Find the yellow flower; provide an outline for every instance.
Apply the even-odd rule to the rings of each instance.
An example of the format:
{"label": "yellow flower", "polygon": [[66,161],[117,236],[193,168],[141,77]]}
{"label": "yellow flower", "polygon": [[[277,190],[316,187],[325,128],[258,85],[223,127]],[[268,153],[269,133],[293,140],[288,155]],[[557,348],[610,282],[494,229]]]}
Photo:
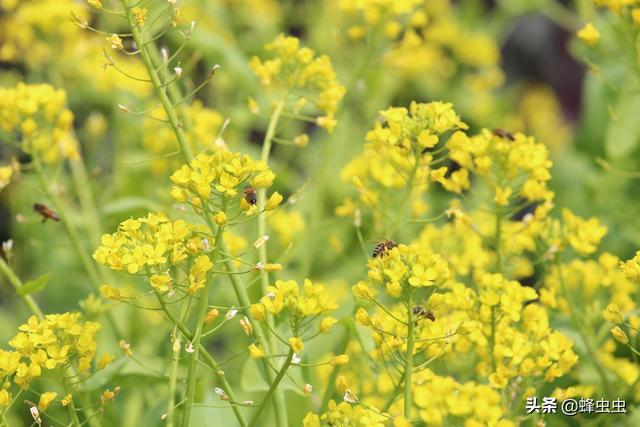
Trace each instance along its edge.
{"label": "yellow flower", "polygon": [[218,226],[222,226],[226,224],[227,222],[227,217],[225,213],[221,211],[214,215],[214,220]]}
{"label": "yellow flower", "polygon": [[121,38],[116,34],[113,34],[105,38],[111,44],[111,48],[113,49],[117,49],[121,50],[124,49],[123,43]]}
{"label": "yellow flower", "polygon": [[281,264],[277,263],[267,263],[266,265],[265,263],[262,269],[267,272],[281,271],[283,268],[283,266]]}
{"label": "yellow flower", "polygon": [[251,358],[256,359],[264,357],[265,353],[262,347],[258,345],[252,343],[248,348],[249,352]]}
{"label": "yellow flower", "polygon": [[619,342],[623,344],[628,344],[629,340],[626,333],[618,326],[616,326],[610,330],[614,338]]}
{"label": "yellow flower", "polygon": [[304,345],[302,341],[299,337],[290,337],[288,341],[291,348],[295,353],[299,353],[303,351],[304,347]]}
{"label": "yellow flower", "polygon": [[349,355],[345,354],[341,354],[333,358],[330,363],[331,366],[337,366],[344,365],[348,363],[349,363]]}
{"label": "yellow flower", "polygon": [[604,318],[608,321],[617,325],[624,323],[624,318],[617,304],[611,302],[606,308],[603,314]]}
{"label": "yellow flower", "polygon": [[584,27],[577,32],[577,36],[584,42],[589,46],[593,46],[597,44],[600,38],[600,34],[596,28],[594,27],[592,23],[587,23]]}
{"label": "yellow flower", "polygon": [[119,290],[107,284],[102,284],[99,289],[102,296],[103,297],[108,299],[119,300],[121,299],[121,294]]}
{"label": "yellow flower", "polygon": [[52,392],[46,392],[41,394],[38,405],[38,408],[43,411],[47,411],[48,408],[51,402],[56,398],[57,394],[58,393]]}
{"label": "yellow flower", "polygon": [[255,320],[260,321],[264,321],[265,317],[265,309],[263,305],[261,304],[253,304],[250,309],[251,315]]}
{"label": "yellow flower", "polygon": [[107,353],[104,353],[100,358],[98,362],[98,369],[103,369],[108,365],[114,360],[114,358],[111,354]]}
{"label": "yellow flower", "polygon": [[320,322],[319,329],[320,333],[324,333],[328,332],[337,321],[335,318],[331,317],[326,317]]}
{"label": "yellow flower", "polygon": [[61,401],[62,406],[66,406],[65,407],[71,403],[72,401],[72,396],[71,394],[67,394]]}
{"label": "yellow flower", "polygon": [[9,183],[13,174],[13,168],[10,166],[4,166],[0,167],[0,190],[7,186]]}
{"label": "yellow flower", "polygon": [[142,25],[146,22],[147,18],[148,10],[145,8],[137,7],[137,6],[131,9],[131,11],[135,18],[137,25],[141,26]]}
{"label": "yellow flower", "polygon": [[267,201],[264,208],[266,211],[270,211],[274,209],[279,206],[283,199],[283,196],[277,191],[273,193],[272,194]]}
{"label": "yellow flower", "polygon": [[173,280],[169,274],[165,273],[166,274],[160,274],[152,275],[149,280],[152,287],[158,290],[159,292],[164,293],[169,291],[170,287],[173,282]]}
{"label": "yellow flower", "polygon": [[209,311],[206,313],[204,321],[206,325],[212,322],[218,317],[219,313],[219,311],[215,308],[213,308]]}

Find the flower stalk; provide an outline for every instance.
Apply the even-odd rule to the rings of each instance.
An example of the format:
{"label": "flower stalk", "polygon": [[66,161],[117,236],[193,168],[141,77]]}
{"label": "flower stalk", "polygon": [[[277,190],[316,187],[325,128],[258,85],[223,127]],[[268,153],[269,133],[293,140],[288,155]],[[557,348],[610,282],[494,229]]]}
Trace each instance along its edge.
{"label": "flower stalk", "polygon": [[259,420],[262,413],[266,407],[270,400],[272,396],[278,390],[278,386],[286,373],[291,364],[294,353],[293,349],[289,349],[286,360],[273,381],[264,398],[248,425],[248,427],[254,427]]}

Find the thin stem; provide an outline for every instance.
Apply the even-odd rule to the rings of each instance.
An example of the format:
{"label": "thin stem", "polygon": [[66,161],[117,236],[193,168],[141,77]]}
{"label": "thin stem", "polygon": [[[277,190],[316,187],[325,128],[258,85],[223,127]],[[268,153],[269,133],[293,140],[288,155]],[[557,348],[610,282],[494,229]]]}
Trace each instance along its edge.
{"label": "thin stem", "polygon": [[[179,358],[180,350],[179,346],[173,346],[171,360],[171,367],[169,383],[169,396],[167,406],[167,427],[174,427],[174,422],[175,396],[176,388],[179,364]],[[178,334],[177,326],[174,326],[173,335],[173,339],[175,340],[179,339]]]}
{"label": "thin stem", "polygon": [[[334,392],[334,388],[335,382],[339,374],[342,365],[335,365],[329,377],[323,398],[321,409],[323,413],[328,406],[329,401],[333,396]],[[347,347],[351,339],[352,329],[350,325],[345,327],[345,331],[343,336],[335,351],[335,354],[341,354],[345,353]]]}
{"label": "thin stem", "polygon": [[581,325],[579,320],[574,311],[574,305],[566,287],[562,270],[561,265],[558,258],[556,256],[555,263],[558,272],[559,280],[562,294],[568,303],[567,305],[571,321],[581,338],[586,348],[589,358],[596,369],[600,377],[602,385],[607,396],[612,396],[612,391],[604,370],[598,360],[596,352]]}
{"label": "thin stem", "polygon": [[[78,418],[77,413],[73,399],[70,399],[70,401],[68,405],[67,404],[68,411],[72,421],[72,425],[79,427],[81,426],[81,424]],[[67,379],[63,377],[63,383],[66,394],[72,394],[72,391]]]}
{"label": "thin stem", "polygon": [[[263,142],[261,153],[261,160],[268,164],[274,136],[275,136],[278,123],[284,108],[284,100],[281,100],[276,106],[272,113]],[[267,234],[266,216],[265,209],[267,199],[266,196],[266,189],[258,189],[258,206],[261,213],[258,217],[258,236],[263,236]],[[277,425],[283,427],[287,426],[287,413],[284,400],[284,396],[280,390],[275,390],[275,409]],[[269,275],[267,271],[261,270],[260,274],[262,294],[266,294],[269,283]],[[259,261],[265,265],[267,262],[267,242],[264,242],[259,249]],[[274,319],[269,313],[266,317],[266,324],[272,329],[274,329]],[[274,337],[270,334],[267,338],[270,349],[275,349],[275,344]]]}
{"label": "thin stem", "polygon": [[496,212],[495,235],[495,240],[496,264],[496,271],[502,274],[503,270],[502,242],[502,224],[503,214],[500,206],[496,204]]}
{"label": "thin stem", "polygon": [[[57,212],[75,251],[90,279],[90,283],[94,292],[99,293],[99,287],[102,281],[95,266],[81,240],[79,233],[70,221],[70,217],[66,206],[52,190],[43,170],[39,157],[35,153],[32,157],[32,162],[41,188]],[[122,335],[119,330],[116,322],[111,312],[106,312],[106,318],[117,339]]]}
{"label": "thin stem", "polygon": [[[224,390],[231,400],[236,401],[236,399],[230,384],[224,375],[224,373],[220,373],[219,365],[202,344],[199,344],[196,348],[208,366],[214,371],[219,373],[219,384]],[[162,298],[161,294],[158,291],[154,289],[157,298],[166,316],[172,325],[175,326],[186,339],[192,341],[193,339],[193,335],[189,329],[179,320],[174,315],[169,309],[166,302]],[[234,413],[241,427],[246,427],[246,422],[243,415],[236,406],[233,406]]]}
{"label": "thin stem", "polygon": [[65,205],[52,190],[43,170],[39,157],[33,154],[33,163],[40,186],[58,214],[64,227],[79,258],[90,278],[95,291],[97,292],[101,281],[95,268],[93,263],[87,255],[86,247],[84,248],[79,235],[77,231],[70,221],[68,212]]}
{"label": "thin stem", "polygon": [[411,419],[412,407],[412,383],[413,363],[414,337],[413,301],[412,291],[410,288],[407,302],[408,306],[407,312],[408,314],[407,350],[405,360],[404,385],[404,416],[407,420]]}
{"label": "thin stem", "polygon": [[[182,425],[186,426],[190,425],[191,417],[191,411],[193,406],[195,394],[196,375],[199,352],[193,352],[188,365],[187,385],[186,400],[183,414]],[[194,347],[199,347],[204,321],[208,306],[209,289],[206,285],[200,292],[199,304],[197,311],[195,331],[191,342]],[[220,226],[217,230],[215,238],[216,245],[211,258],[214,264],[216,256],[220,254],[220,247],[224,230],[224,226]],[[222,211],[226,210],[226,201],[223,197],[222,204]]]}
{"label": "thin stem", "polygon": [[256,425],[262,413],[266,407],[270,400],[272,395],[278,390],[278,386],[285,375],[291,363],[294,353],[292,349],[289,350],[287,357],[282,367],[279,371],[267,392],[262,402],[254,414],[254,415],[249,423],[248,427],[252,427]]}
{"label": "thin stem", "polygon": [[389,232],[387,238],[391,239],[402,221],[408,220],[406,211],[407,211],[408,204],[413,187],[416,175],[420,165],[420,159],[417,155],[414,158],[415,163],[409,176],[400,202],[398,211],[394,219]]}
{"label": "thin stem", "polygon": [[89,182],[86,166],[81,155],[77,159],[73,159],[69,161],[71,168],[72,176],[79,198],[83,213],[85,218],[85,223],[92,243],[95,247],[99,242],[99,237],[102,231],[99,216]]}
{"label": "thin stem", "polygon": [[192,153],[187,141],[183,126],[167,94],[163,88],[163,84],[157,71],[153,63],[150,50],[155,48],[154,43],[147,43],[137,24],[131,9],[129,0],[122,0],[130,27],[132,36],[140,50],[141,56],[154,89],[161,102],[178,141],[184,159],[187,163],[191,161],[193,157]]}
{"label": "thin stem", "polygon": [[[15,289],[17,291],[24,285],[13,270],[1,256],[0,258],[0,269],[4,274]],[[33,314],[37,316],[40,320],[44,320],[44,314],[40,308],[31,295],[27,294],[28,295],[21,296]]]}

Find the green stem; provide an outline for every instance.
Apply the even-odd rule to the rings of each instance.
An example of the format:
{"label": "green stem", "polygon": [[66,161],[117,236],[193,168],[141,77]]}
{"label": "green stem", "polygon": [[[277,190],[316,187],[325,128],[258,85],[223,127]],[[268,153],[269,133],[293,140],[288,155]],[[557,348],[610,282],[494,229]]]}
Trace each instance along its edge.
{"label": "green stem", "polygon": [[[99,294],[99,287],[102,281],[96,268],[81,240],[80,235],[70,220],[69,212],[66,208],[66,204],[54,193],[44,173],[39,157],[33,153],[32,161],[40,186],[55,210],[59,216],[71,243],[83,267],[89,276],[93,291]],[[111,312],[107,312],[106,317],[110,326],[117,339],[122,335]]]}
{"label": "green stem", "polygon": [[403,373],[398,383],[388,398],[387,401],[382,409],[382,412],[386,412],[391,406],[398,395],[403,392],[403,378],[406,373]]}
{"label": "green stem", "polygon": [[[178,346],[177,351],[172,349],[171,366],[169,384],[169,397],[167,405],[167,421],[166,423],[167,427],[174,427],[175,396],[179,364],[180,349]],[[178,340],[178,331],[176,326],[174,326],[173,335],[174,340]]]}
{"label": "green stem", "polygon": [[95,268],[93,263],[89,257],[86,249],[83,245],[80,237],[77,231],[70,221],[68,212],[65,205],[53,191],[45,175],[39,158],[34,153],[32,162],[34,166],[40,186],[49,200],[55,210],[58,214],[68,236],[84,268],[91,279],[91,283],[95,291],[98,292],[99,285],[101,281]]}
{"label": "green stem", "polygon": [[82,209],[85,219],[85,224],[93,246],[97,247],[99,243],[99,237],[102,233],[102,228],[100,224],[99,216],[89,182],[85,164],[81,156],[77,159],[73,159],[69,161],[74,182],[79,198]]}
{"label": "green stem", "polygon": [[391,226],[390,231],[388,234],[387,238],[392,239],[393,235],[400,225],[401,222],[405,222],[408,218],[407,210],[411,194],[415,180],[420,164],[420,157],[416,155],[414,156],[415,162],[406,184],[401,200],[399,204],[399,208]]}
{"label": "green stem", "polygon": [[[275,130],[284,106],[284,102],[280,101],[276,106],[271,116],[262,146],[261,155],[261,160],[268,165]],[[263,211],[266,204],[266,189],[263,188],[258,190],[258,206],[261,213],[258,217],[258,236],[261,237],[265,235],[267,230],[266,223],[266,212]],[[262,270],[260,274],[261,278],[262,293],[266,294],[269,283],[269,277],[268,272]],[[267,243],[265,242],[259,247],[259,259],[264,265],[267,261]]]}
{"label": "green stem", "polygon": [[[22,281],[18,277],[13,270],[1,256],[0,258],[0,269],[5,275],[16,291],[18,291],[23,285]],[[26,294],[28,295],[21,296],[33,314],[37,316],[40,320],[44,320],[44,314],[38,305],[30,294]]]}
{"label": "green stem", "polygon": [[[339,374],[342,365],[335,365],[329,377],[323,397],[321,408],[321,412],[325,412],[328,406],[330,400],[334,394],[334,390],[335,382]],[[346,350],[349,343],[351,339],[352,330],[352,326],[346,326],[344,334],[340,342],[336,348],[335,354],[343,354]]]}
{"label": "green stem", "polygon": [[495,306],[491,306],[491,330],[489,340],[489,356],[491,361],[492,371],[495,372],[497,367],[496,368],[496,363],[494,353],[495,343],[496,321],[496,311]]}
{"label": "green stem", "polygon": [[282,367],[276,376],[262,402],[254,414],[254,415],[249,423],[248,427],[252,427],[256,425],[262,413],[266,407],[270,400],[272,395],[278,390],[278,386],[286,373],[291,363],[294,353],[292,349],[289,349],[287,357]]}
{"label": "green stem", "polygon": [[591,342],[582,327],[579,319],[574,312],[574,305],[572,299],[569,294],[563,277],[561,265],[557,256],[555,259],[555,264],[558,271],[559,280],[562,294],[567,301],[567,303],[570,318],[574,326],[585,346],[588,355],[592,363],[600,377],[602,385],[607,396],[612,396],[612,390],[611,388],[605,372],[598,360],[596,352]]}
{"label": "green stem", "polygon": [[[277,103],[275,108],[271,115],[265,136],[263,142],[261,152],[261,160],[268,165],[269,161],[273,139],[276,133],[276,129],[284,107],[284,100]],[[258,189],[258,206],[261,213],[258,217],[258,236],[261,237],[267,234],[266,213],[264,210],[267,200],[266,193],[266,189]],[[276,421],[278,426],[285,427],[288,425],[286,408],[283,394],[280,390],[276,390],[274,403],[275,407]],[[260,275],[262,295],[266,294],[269,283],[269,275],[267,271],[261,270]],[[267,253],[267,242],[264,242],[259,249],[259,260],[262,264],[266,264],[268,260]],[[272,315],[268,314],[265,319],[270,329],[275,329],[275,323]],[[270,334],[265,337],[269,342],[269,349],[275,348],[275,338]]]}
{"label": "green stem", "polygon": [[[81,426],[81,424],[77,416],[77,411],[74,403],[72,398],[67,406],[68,410],[68,411],[72,421],[72,425],[79,427]],[[63,383],[66,394],[72,394],[72,391],[67,379],[63,377]]]}
{"label": "green stem", "polygon": [[[502,224],[503,214],[500,206],[496,203],[495,207],[496,217],[494,240],[496,259],[496,263],[495,268],[498,273],[503,274],[502,238]],[[490,326],[491,328],[489,340],[489,356],[491,361],[492,371],[496,372],[496,363],[494,355],[496,327],[496,311],[495,306],[492,306],[491,311],[491,322]]]}
{"label": "green stem", "polygon": [[[172,325],[176,327],[187,340],[192,341],[194,336],[190,330],[179,320],[172,313],[158,291],[154,289],[157,298],[163,311]],[[200,344],[196,347],[199,353],[208,367],[217,372],[220,371],[219,365],[202,344]],[[229,397],[232,402],[236,402],[235,395],[231,386],[224,374],[220,374],[218,384],[225,392]],[[231,405],[237,420],[242,427],[246,427],[246,421],[243,415],[240,411],[237,405]]]}
{"label": "green stem", "polygon": [[[188,367],[187,382],[186,400],[183,414],[182,425],[189,426],[191,419],[191,414],[195,396],[195,389],[199,351],[194,351],[191,356]],[[200,292],[199,303],[197,311],[195,329],[191,343],[194,347],[199,348],[204,321],[208,306],[209,286],[205,286]],[[216,257],[220,254],[221,244],[223,238],[224,226],[219,226],[216,232],[215,239],[215,248],[211,257],[214,264],[216,261]],[[226,201],[223,197],[221,211],[225,212],[226,206]]]}
{"label": "green stem", "polygon": [[144,37],[140,30],[133,14],[131,11],[130,0],[122,0],[130,27],[132,36],[138,47],[149,77],[154,87],[156,94],[160,100],[178,141],[184,160],[188,163],[192,160],[193,156],[187,141],[182,122],[180,120],[166,92],[166,86],[164,86],[151,58],[150,49],[155,49],[155,42],[146,42]]}
{"label": "green stem", "polygon": [[500,206],[496,204],[495,208],[496,210],[495,238],[496,265],[496,272],[503,274],[503,269],[502,242],[502,224],[503,214]]}
{"label": "green stem", "polygon": [[412,291],[410,288],[407,302],[408,306],[408,322],[407,345],[407,350],[405,359],[404,386],[404,416],[407,420],[411,420],[412,412],[412,384],[413,362],[414,338],[413,300]]}

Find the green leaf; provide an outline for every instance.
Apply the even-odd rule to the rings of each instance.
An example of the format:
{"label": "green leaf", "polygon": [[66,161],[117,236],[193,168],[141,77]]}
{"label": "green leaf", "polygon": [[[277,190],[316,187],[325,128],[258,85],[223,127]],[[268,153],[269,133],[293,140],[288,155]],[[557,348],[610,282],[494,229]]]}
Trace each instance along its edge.
{"label": "green leaf", "polygon": [[640,128],[636,125],[637,119],[637,115],[640,110],[640,95],[635,91],[622,92],[616,101],[615,105],[610,109],[611,120],[607,129],[605,141],[605,148],[609,157],[614,158],[621,158],[632,153],[640,141]]}
{"label": "green leaf", "polygon": [[18,295],[23,296],[23,297],[30,294],[41,291],[46,285],[49,279],[50,274],[48,273],[34,280],[24,283],[22,287],[21,287],[16,291]]}

